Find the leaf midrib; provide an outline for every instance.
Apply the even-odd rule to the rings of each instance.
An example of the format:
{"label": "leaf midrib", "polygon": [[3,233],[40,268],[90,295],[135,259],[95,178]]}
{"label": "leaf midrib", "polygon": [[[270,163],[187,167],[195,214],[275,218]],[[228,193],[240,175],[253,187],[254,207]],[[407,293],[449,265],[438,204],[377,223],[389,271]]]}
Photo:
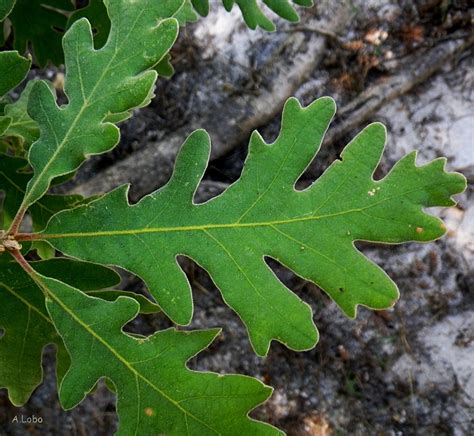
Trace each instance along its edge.
{"label": "leaf midrib", "polygon": [[92,237],[109,236],[116,236],[159,233],[180,232],[201,231],[205,232],[209,230],[220,229],[252,228],[261,227],[270,227],[307,221],[314,221],[354,213],[361,212],[366,209],[376,205],[372,205],[367,207],[348,210],[332,214],[317,216],[308,216],[291,219],[260,222],[241,223],[237,222],[218,224],[209,224],[189,226],[163,227],[130,229],[105,231],[87,232],[77,232],[57,234],[39,233],[35,239],[45,239],[43,240],[66,238]]}
{"label": "leaf midrib", "polygon": [[42,317],[44,320],[50,324],[53,324],[51,320],[46,316],[35,306],[25,299],[19,294],[14,291],[11,287],[2,282],[0,282],[0,287],[2,287],[12,294],[15,297],[28,307],[28,309],[32,310]]}
{"label": "leaf midrib", "polygon": [[[113,54],[109,62],[103,70],[101,75],[89,94],[87,98],[82,93],[82,105],[76,116],[72,121],[71,125],[60,141],[60,143],[57,137],[52,126],[51,127],[56,140],[57,147],[50,159],[37,176],[34,177],[35,180],[30,188],[27,189],[27,192],[22,203],[22,208],[31,204],[30,198],[33,194],[36,188],[40,183],[54,161],[65,145],[69,141],[69,137],[74,130],[77,124],[81,118],[83,113],[90,105],[90,101],[104,78],[111,68],[111,64],[115,61],[117,55],[120,51],[116,45]],[[123,41],[127,41],[129,36],[134,30],[138,21],[147,9],[143,8],[123,40]],[[50,123],[48,114],[44,110],[40,99],[40,104],[47,119]],[[79,81],[82,86],[82,77],[79,73]]]}
{"label": "leaf midrib", "polygon": [[[423,190],[432,185],[423,185],[396,195],[390,195],[374,203],[364,207],[356,208],[319,216],[312,214],[296,218],[276,220],[272,221],[262,221],[243,223],[238,221],[230,223],[208,224],[189,226],[158,227],[152,228],[147,227],[143,228],[105,231],[83,232],[74,232],[57,234],[51,233],[41,233],[30,235],[25,239],[41,240],[90,237],[117,236],[143,234],[164,233],[178,232],[205,231],[217,229],[231,229],[246,228],[271,227],[308,221],[314,221],[346,215],[352,213],[362,213],[366,210],[379,205],[392,199]],[[452,182],[438,184],[438,186],[450,185]]]}

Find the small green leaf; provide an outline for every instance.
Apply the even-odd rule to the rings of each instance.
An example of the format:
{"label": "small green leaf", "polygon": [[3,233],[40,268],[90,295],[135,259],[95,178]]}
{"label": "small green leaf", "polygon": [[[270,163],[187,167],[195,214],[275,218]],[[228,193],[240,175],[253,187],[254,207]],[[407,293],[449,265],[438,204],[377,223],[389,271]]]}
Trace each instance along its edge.
{"label": "small green leaf", "polygon": [[12,21],[14,39],[13,44],[14,48],[22,53],[26,52],[29,44],[31,46],[36,62],[39,66],[44,67],[50,61],[57,66],[63,62],[63,53],[61,43],[62,37],[66,28],[67,18],[67,13],[75,8],[70,0],[17,0],[15,6],[8,17]]}
{"label": "small green leaf", "polygon": [[[56,331],[45,308],[44,296],[41,290],[33,280],[25,273],[18,263],[2,259],[7,255],[1,255],[0,272],[0,328],[4,330],[4,335],[0,337],[0,386],[8,389],[10,399],[14,405],[20,406],[25,403],[33,391],[42,382],[42,352],[44,347],[49,344],[55,344],[58,352],[58,379],[62,378],[69,364],[69,358],[61,340]],[[96,264],[74,261],[67,259],[50,260],[30,263],[37,271],[65,281],[84,290],[94,290],[100,287],[108,287],[113,286],[119,282],[119,277],[114,271]]]}
{"label": "small green leaf", "polygon": [[275,30],[275,25],[270,19],[266,17],[256,0],[222,0],[225,8],[229,11],[233,8],[234,4],[237,4],[242,14],[244,20],[248,27],[252,29],[256,29],[258,27],[271,32]]}
{"label": "small green leaf", "polygon": [[20,83],[21,83],[26,76],[30,68],[31,62],[30,60],[19,55],[18,51],[7,51],[3,52],[0,52],[0,97],[2,97],[8,92],[14,88]]}
{"label": "small green leaf", "polygon": [[[243,16],[244,20],[249,28],[254,29],[258,27],[268,31],[275,31],[275,24],[265,15],[261,7],[256,0],[221,0],[227,11],[231,11],[234,5],[237,4]],[[289,0],[263,0],[263,3],[276,14],[287,21],[295,22],[299,21],[299,16]],[[196,11],[202,16],[207,16],[209,12],[209,0],[191,0]],[[313,0],[293,0],[293,3],[302,6],[309,7],[313,5]]]}
{"label": "small green leaf", "polygon": [[159,19],[164,16],[171,14],[181,6],[181,0],[158,2],[154,0],[117,0],[106,2],[111,21],[110,35],[105,46],[98,51],[94,49],[91,26],[87,20],[82,19],[74,23],[63,38],[66,65],[65,92],[68,98],[68,105],[57,107],[54,96],[47,85],[41,82],[35,84],[30,94],[28,113],[40,126],[41,136],[30,148],[29,159],[34,172],[21,208],[21,212],[44,195],[53,178],[75,171],[83,162],[87,155],[102,153],[111,149],[119,142],[119,130],[112,124],[103,120],[111,115],[126,112],[149,103],[157,75],[155,71],[149,70],[165,56],[176,39],[178,28],[175,19]]}
{"label": "small green leaf", "polygon": [[137,302],[125,297],[120,297],[113,303],[90,297],[67,285],[56,280],[40,276],[38,280],[48,294],[47,309],[71,356],[71,366],[61,383],[59,393],[62,405],[67,409],[76,406],[95,385],[100,378],[105,377],[113,382],[117,396],[117,408],[120,421],[118,435],[138,434],[143,435],[156,434],[179,435],[183,434],[270,435],[283,434],[272,426],[250,419],[247,413],[268,398],[272,390],[251,377],[232,375],[224,376],[208,372],[190,371],[185,364],[190,358],[209,345],[219,330],[186,332],[170,329],[158,332],[147,338],[136,338],[123,332],[123,326],[137,315],[139,306]]}
{"label": "small green leaf", "polygon": [[391,307],[399,296],[396,285],[381,269],[361,254],[354,246],[354,240],[391,243],[434,240],[446,232],[441,220],[422,212],[425,207],[454,205],[449,196],[463,191],[466,183],[463,175],[444,172],[445,159],[438,159],[422,167],[415,166],[415,155],[411,154],[400,160],[385,178],[374,181],[373,174],[383,153],[386,132],[382,124],[372,124],[360,133],[344,150],[339,161],[334,162],[317,182],[304,191],[296,191],[294,185],[318,150],[336,107],[332,99],[322,98],[303,109],[295,98],[285,104],[280,135],[270,146],[255,132],[251,138],[248,157],[241,178],[219,196],[203,204],[193,204],[193,196],[207,165],[210,149],[209,136],[203,131],[194,132],[185,143],[177,159],[174,175],[166,186],[130,207],[127,200],[127,187],[122,187],[83,207],[60,213],[51,219],[45,233],[36,237],[46,240],[68,255],[99,263],[118,265],[141,277],[164,312],[176,323],[185,324],[190,321],[193,309],[190,287],[176,260],[176,255],[187,255],[206,269],[220,289],[227,304],[239,314],[248,329],[253,346],[260,355],[266,354],[271,340],[275,339],[294,349],[303,350],[313,347],[318,339],[311,309],[277,279],[264,259],[269,256],[323,288],[348,316],[355,316],[357,304],[379,309]]}

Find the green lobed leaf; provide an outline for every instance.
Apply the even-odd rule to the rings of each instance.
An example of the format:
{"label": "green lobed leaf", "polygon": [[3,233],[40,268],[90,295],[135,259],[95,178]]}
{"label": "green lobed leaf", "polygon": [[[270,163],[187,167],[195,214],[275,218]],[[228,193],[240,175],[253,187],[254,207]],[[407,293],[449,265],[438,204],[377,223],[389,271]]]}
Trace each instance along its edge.
{"label": "green lobed leaf", "polygon": [[44,67],[50,61],[57,66],[63,62],[63,54],[61,42],[67,23],[67,13],[73,10],[74,6],[71,0],[17,0],[15,5],[9,16],[13,29],[13,44],[14,48],[22,53],[26,52],[28,47],[31,46],[36,62],[39,66]]}
{"label": "green lobed leaf", "polygon": [[[275,24],[266,16],[257,0],[221,0],[227,11],[231,11],[235,3],[238,6],[243,16],[245,22],[249,28],[254,29],[258,27],[268,31],[275,31]],[[269,9],[282,18],[291,22],[295,22],[299,21],[299,17],[295,9],[289,0],[263,0],[263,2]],[[209,12],[209,0],[191,0],[196,11],[202,16],[206,16]],[[302,6],[309,7],[313,5],[313,0],[293,0],[293,3]]]}
{"label": "green lobed leaf", "polygon": [[[58,371],[58,379],[62,378],[69,364],[69,358],[61,339],[57,334],[45,306],[44,296],[41,290],[33,280],[26,274],[17,262],[1,260],[0,267],[0,328],[4,330],[4,335],[0,337],[0,387],[7,388],[9,392],[9,397],[14,405],[19,406],[26,402],[33,391],[42,381],[42,352],[44,347],[49,344],[55,344],[57,348]],[[97,265],[65,259],[56,259],[51,261],[32,262],[33,266],[40,272],[65,281],[86,290],[92,290],[116,285],[119,281],[119,277],[113,270]],[[5,258],[6,254],[0,257]]]}
{"label": "green lobed leaf", "polygon": [[165,434],[170,435],[193,434],[211,434],[232,435],[237,434],[270,435],[283,434],[275,428],[249,418],[247,413],[268,398],[272,389],[249,377],[233,375],[224,376],[212,373],[191,371],[185,365],[189,359],[209,345],[219,330],[185,332],[172,329],[160,331],[147,338],[136,338],[122,331],[123,325],[138,315],[138,302],[122,296],[112,303],[89,297],[68,285],[40,275],[37,279],[48,294],[47,307],[53,321],[64,342],[71,357],[71,366],[61,383],[59,393],[62,406],[67,409],[76,406],[95,385],[100,378],[105,377],[113,382],[117,396],[117,409],[120,424],[118,434],[122,435],[139,434]]}
{"label": "green lobed leaf", "polygon": [[311,309],[279,281],[265,261],[266,256],[275,259],[301,276],[323,288],[348,316],[355,317],[357,304],[379,309],[391,307],[399,296],[396,286],[386,273],[360,253],[354,245],[355,241],[398,243],[409,241],[430,241],[443,235],[446,230],[442,221],[423,212],[425,207],[454,205],[450,196],[463,191],[466,179],[460,174],[444,172],[445,159],[439,159],[421,167],[415,166],[415,154],[411,153],[399,161],[385,178],[374,181],[373,175],[383,152],[386,136],[385,126],[377,123],[368,126],[346,147],[342,154],[311,187],[302,191],[295,191],[295,183],[317,152],[335,109],[333,99],[322,98],[303,109],[295,98],[285,104],[280,134],[276,141],[268,146],[255,131],[250,141],[249,154],[241,177],[221,195],[203,204],[194,204],[192,198],[207,165],[210,149],[209,136],[203,131],[194,132],[185,143],[177,159],[174,175],[166,186],[131,206],[127,202],[127,187],[121,187],[85,206],[60,213],[52,218],[45,232],[35,237],[47,241],[66,254],[99,263],[119,265],[142,278],[164,312],[176,323],[185,324],[191,320],[193,308],[189,283],[176,261],[176,255],[187,255],[208,271],[221,292],[226,303],[238,313],[247,327],[251,341],[258,354],[266,355],[271,340],[275,339],[294,349],[303,350],[313,347],[317,341],[317,331],[313,323]]}
{"label": "green lobed leaf", "polygon": [[26,76],[30,68],[31,62],[30,60],[19,55],[18,51],[5,51],[0,53],[0,97],[2,97],[8,92],[17,86]]}
{"label": "green lobed leaf", "polygon": [[63,38],[66,68],[65,91],[68,98],[68,105],[57,107],[54,96],[47,85],[42,82],[35,84],[30,94],[28,113],[40,126],[41,136],[30,148],[29,159],[35,175],[29,183],[22,210],[41,198],[47,190],[53,178],[76,171],[88,155],[102,153],[111,149],[119,142],[119,129],[104,119],[112,115],[122,113],[147,104],[150,100],[157,73],[149,69],[156,65],[167,53],[176,39],[178,28],[175,19],[159,19],[171,15],[181,6],[181,0],[171,0],[160,2],[153,0],[117,0],[106,2],[111,21],[111,31],[106,44],[99,50],[94,49],[92,32],[89,22],[84,19],[75,22]]}
{"label": "green lobed leaf", "polygon": [[[96,48],[102,47],[106,42],[110,29],[110,20],[107,13],[107,10],[102,0],[91,0],[86,7],[76,10],[70,17],[68,21],[68,29],[75,22],[81,18],[87,18],[92,27],[94,35],[94,44]],[[175,11],[172,15],[181,25],[198,20],[197,16],[191,4],[190,0],[185,0],[181,7]],[[168,78],[174,74],[174,70],[170,62],[170,56],[168,53],[154,68],[160,76]],[[110,122],[119,122],[110,117],[106,119]],[[131,115],[127,113],[126,119]],[[123,121],[123,118],[119,118],[119,121]],[[170,9],[169,13],[173,12]]]}

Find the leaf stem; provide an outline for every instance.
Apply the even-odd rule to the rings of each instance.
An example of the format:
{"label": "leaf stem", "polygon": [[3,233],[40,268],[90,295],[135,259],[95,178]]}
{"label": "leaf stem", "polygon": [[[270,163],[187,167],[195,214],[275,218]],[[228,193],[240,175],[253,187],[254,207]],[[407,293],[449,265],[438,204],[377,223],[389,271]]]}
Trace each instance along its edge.
{"label": "leaf stem", "polygon": [[36,273],[35,271],[26,260],[20,251],[16,250],[12,250],[14,251],[9,251],[9,252],[25,271],[25,272],[33,278],[34,275],[36,278]]}
{"label": "leaf stem", "polygon": [[21,241],[31,241],[38,240],[42,239],[41,234],[42,233],[17,233],[14,239],[20,242]]}
{"label": "leaf stem", "polygon": [[8,231],[7,230],[7,234],[16,237],[17,234],[23,220],[25,214],[28,208],[22,205],[16,214]]}
{"label": "leaf stem", "polygon": [[9,252],[22,268],[38,286],[41,290],[47,299],[50,294],[48,289],[45,285],[41,280],[38,274],[31,266],[19,250],[9,251]]}

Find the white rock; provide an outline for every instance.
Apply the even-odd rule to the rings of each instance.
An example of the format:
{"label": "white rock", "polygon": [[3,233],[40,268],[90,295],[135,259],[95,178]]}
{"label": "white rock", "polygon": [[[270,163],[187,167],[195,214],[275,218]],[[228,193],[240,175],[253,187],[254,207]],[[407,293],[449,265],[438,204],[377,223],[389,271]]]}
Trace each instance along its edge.
{"label": "white rock", "polygon": [[440,215],[445,222],[448,229],[448,237],[450,242],[454,244],[458,252],[460,252],[471,269],[474,269],[474,204],[471,199],[471,204],[466,211],[458,208],[454,208],[444,209]]}
{"label": "white rock", "polygon": [[471,399],[474,399],[474,311],[467,311],[462,313],[444,318],[443,320],[430,327],[423,329],[419,335],[419,339],[423,341],[430,355],[431,362],[434,364],[431,370],[436,371],[441,371],[447,368],[454,371],[458,384]]}
{"label": "white rock", "polygon": [[449,129],[449,145],[452,156],[451,164],[455,169],[464,173],[469,180],[474,180],[474,115],[470,114],[455,121]]}
{"label": "white rock", "polygon": [[443,392],[448,393],[455,387],[455,377],[453,369],[445,362],[441,361],[434,365],[430,362],[426,361],[417,361],[410,354],[403,354],[393,366],[392,370],[397,381],[407,385],[415,384],[416,392],[425,394],[435,388]]}
{"label": "white rock", "polygon": [[394,364],[388,376],[388,381],[397,381],[407,385],[413,385],[416,393],[425,395],[434,389],[448,394],[455,388],[457,383],[464,392],[470,407],[474,407],[474,311],[467,311],[460,314],[446,317],[434,325],[422,329],[418,335],[418,342],[423,348],[423,352],[417,352],[413,355],[407,354],[402,355]]}
{"label": "white rock", "polygon": [[447,169],[463,172],[470,180],[474,180],[474,102],[464,95],[466,86],[469,86],[470,78],[467,72],[463,77],[454,83],[448,83],[446,78],[449,74],[440,74],[429,80],[428,86],[421,87],[415,92],[405,95],[382,108],[374,118],[385,122],[389,130],[389,140],[385,153],[385,157],[390,164],[399,159],[405,154],[413,150],[419,150],[417,161],[420,165],[440,156],[446,156],[448,160]]}

